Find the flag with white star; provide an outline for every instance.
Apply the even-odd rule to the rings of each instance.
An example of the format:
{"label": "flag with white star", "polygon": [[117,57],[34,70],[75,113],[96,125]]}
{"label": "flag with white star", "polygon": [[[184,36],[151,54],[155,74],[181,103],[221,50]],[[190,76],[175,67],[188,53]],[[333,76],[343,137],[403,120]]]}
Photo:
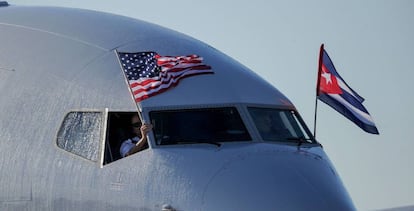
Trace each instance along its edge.
{"label": "flag with white star", "polygon": [[318,74],[317,91],[317,95],[318,99],[330,106],[353,122],[366,132],[374,134],[379,134],[379,133],[371,116],[367,110],[363,105],[364,98],[359,95],[352,89],[348,85],[338,73],[335,68],[330,58],[322,45],[321,48]]}
{"label": "flag with white star", "polygon": [[154,52],[136,52],[132,53],[118,52],[119,60],[121,64],[122,68],[130,86],[134,98],[137,103],[152,96],[163,92],[172,87],[176,86],[181,79],[186,77],[195,75],[213,73],[210,66],[203,64],[203,58],[197,55],[179,56],[161,56]]}

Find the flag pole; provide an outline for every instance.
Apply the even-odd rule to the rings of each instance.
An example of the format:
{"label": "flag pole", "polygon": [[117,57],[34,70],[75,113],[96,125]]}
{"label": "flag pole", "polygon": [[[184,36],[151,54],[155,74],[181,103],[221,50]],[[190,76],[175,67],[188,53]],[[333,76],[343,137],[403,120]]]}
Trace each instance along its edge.
{"label": "flag pole", "polygon": [[127,86],[130,93],[130,95],[132,99],[136,106],[138,116],[142,124],[144,124],[145,123],[141,114],[140,109],[138,105],[135,100],[134,95],[129,84],[128,80],[121,62],[119,56],[118,51],[115,49],[114,51],[116,55],[117,59],[122,71],[124,78],[124,80]]}
{"label": "flag pole", "polygon": [[316,128],[317,116],[317,112],[318,100],[316,96],[315,98],[315,103],[314,118],[314,133],[313,133],[315,140],[316,138]]}
{"label": "flag pole", "polygon": [[320,85],[320,79],[322,68],[322,60],[324,48],[324,44],[321,44],[319,56],[318,67],[317,81],[316,88],[315,102],[314,119],[314,138],[316,138],[317,113],[318,100]]}

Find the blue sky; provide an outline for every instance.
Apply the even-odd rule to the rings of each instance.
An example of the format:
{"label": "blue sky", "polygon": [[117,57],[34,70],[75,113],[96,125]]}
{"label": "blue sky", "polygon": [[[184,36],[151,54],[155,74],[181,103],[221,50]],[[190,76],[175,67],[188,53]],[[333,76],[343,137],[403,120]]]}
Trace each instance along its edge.
{"label": "blue sky", "polygon": [[411,80],[414,74],[414,1],[402,0],[389,1],[379,0],[324,1],[320,0],[310,1],[275,1],[271,0],[241,1],[220,0],[198,1],[185,0],[165,1],[133,1],[121,0],[113,1],[91,0],[87,1],[75,0],[8,0],[11,5],[44,5],[82,8],[108,12],[140,19],[173,29],[203,41],[234,58],[260,75],[289,97],[296,106],[309,127],[313,130],[315,90],[319,46],[323,42],[338,71],[351,87],[366,99],[364,104],[373,117],[380,132],[379,136],[365,133],[351,122],[321,102],[318,109],[317,138],[323,145],[341,177],[358,210],[372,210],[414,204],[414,152],[414,144],[412,136],[409,132],[414,129],[413,119],[414,97],[412,93],[414,86]]}

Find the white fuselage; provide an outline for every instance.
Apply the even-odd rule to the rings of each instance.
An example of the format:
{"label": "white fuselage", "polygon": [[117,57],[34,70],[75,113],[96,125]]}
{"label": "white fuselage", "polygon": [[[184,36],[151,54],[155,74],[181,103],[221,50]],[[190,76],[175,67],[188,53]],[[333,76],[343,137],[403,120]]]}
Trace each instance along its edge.
{"label": "white fuselage", "polygon": [[[247,68],[222,53],[199,41],[174,31],[141,21],[125,17],[92,11],[46,7],[28,7],[9,6],[0,8],[0,169],[0,210],[244,210],[355,210],[353,204],[332,164],[320,145],[311,136],[292,103],[274,87]],[[219,145],[208,143],[186,143],[162,144],[159,133],[160,123],[154,125],[155,131],[149,134],[149,148],[125,158],[116,157],[117,142],[110,133],[114,133],[114,119],[124,112],[137,112],[137,105],[132,98],[115,51],[124,52],[136,52],[153,51],[163,55],[183,55],[196,54],[202,56],[205,63],[211,66],[214,74],[196,76],[183,79],[176,87],[140,102],[138,106],[144,122],[154,122],[153,112],[165,112],[197,109],[234,108],[239,114],[247,138],[241,140],[221,141],[213,138]],[[309,136],[310,140],[290,136],[281,141],[264,139],[250,108],[281,110],[284,115],[294,114],[301,131]],[[200,123],[201,119],[189,118],[184,124],[190,126]],[[238,130],[226,130],[229,137],[242,132]]]}

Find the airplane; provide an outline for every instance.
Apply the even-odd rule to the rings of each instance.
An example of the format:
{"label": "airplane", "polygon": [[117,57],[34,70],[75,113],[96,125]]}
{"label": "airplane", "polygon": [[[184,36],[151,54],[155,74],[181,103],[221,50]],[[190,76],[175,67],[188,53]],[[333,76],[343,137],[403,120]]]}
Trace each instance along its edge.
{"label": "airplane", "polygon": [[[101,12],[81,9],[37,6],[17,6],[0,2],[0,177],[0,210],[161,210],[165,211],[224,210],[356,210],[352,200],[321,144],[314,138],[292,102],[276,88],[247,67],[207,44],[181,33],[158,25],[127,17]],[[138,102],[133,97],[118,56],[118,52],[155,52],[161,55],[199,55],[214,73],[185,77],[174,87]],[[122,141],[128,138],[129,119],[138,112],[143,121],[152,123],[153,128],[148,135],[148,148],[124,158],[120,155],[119,148]],[[272,133],[268,136],[263,129],[270,126]]]}

